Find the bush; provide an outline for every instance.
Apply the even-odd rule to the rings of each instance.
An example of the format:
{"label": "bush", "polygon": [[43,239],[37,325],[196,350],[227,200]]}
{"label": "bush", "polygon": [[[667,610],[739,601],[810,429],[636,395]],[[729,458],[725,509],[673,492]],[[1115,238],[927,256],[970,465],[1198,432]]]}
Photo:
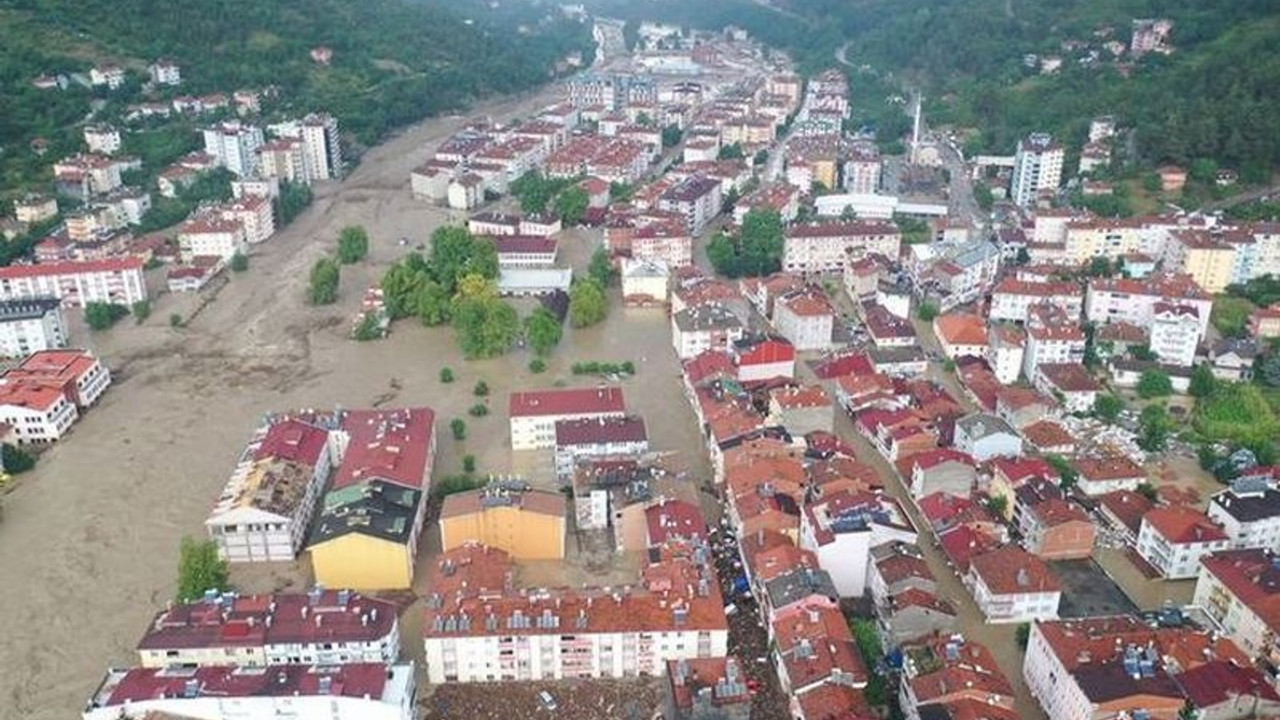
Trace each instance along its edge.
{"label": "bush", "polygon": [[1147,399],[1170,396],[1173,392],[1172,382],[1168,375],[1160,371],[1148,370],[1141,374],[1136,390],[1140,398]]}
{"label": "bush", "polygon": [[478,489],[484,485],[484,481],[468,475],[454,475],[440,478],[432,483],[431,493],[437,497],[443,497],[449,495]]}
{"label": "bush", "polygon": [[232,257],[230,261],[230,268],[232,271],[237,273],[246,271],[249,266],[249,261],[248,256],[237,251]]}
{"label": "bush", "polygon": [[14,475],[21,474],[35,468],[36,458],[12,444],[6,443],[0,446],[0,459],[2,459],[4,471]]}
{"label": "bush", "polygon": [[343,264],[352,264],[364,259],[368,253],[368,233],[362,226],[349,226],[342,229],[339,236],[337,255],[339,260]]}
{"label": "bush", "polygon": [[476,459],[474,455],[468,454],[463,456],[462,463],[464,472],[469,474],[475,472],[476,466]]}
{"label": "bush", "polygon": [[177,313],[172,313],[169,317],[169,322],[170,326],[175,328],[183,326],[183,320],[181,315]]}
{"label": "bush", "polygon": [[188,535],[181,540],[179,563],[177,601],[188,602],[201,598],[208,590],[229,591],[229,569],[227,561],[219,557],[216,543],[211,540],[196,540]]}
{"label": "bush", "polygon": [[939,309],[937,305],[930,302],[921,302],[917,308],[917,315],[918,319],[927,322],[933,321],[939,313]]}
{"label": "bush", "polygon": [[475,385],[473,389],[473,394],[477,397],[484,397],[489,395],[489,388],[486,382],[480,379]]}
{"label": "bush", "polygon": [[149,300],[140,300],[133,303],[131,307],[131,311],[137,324],[140,324],[146,320],[151,313],[152,307]]}
{"label": "bush", "polygon": [[131,311],[123,305],[98,302],[90,302],[85,305],[85,321],[92,330],[99,331],[108,329],[125,316]]}
{"label": "bush", "polygon": [[308,302],[313,305],[326,305],[336,303],[340,275],[339,264],[332,259],[328,258],[321,258],[316,262],[311,271],[307,295]]}
{"label": "bush", "polygon": [[476,403],[468,409],[468,414],[474,417],[483,417],[489,414],[489,407],[483,403]]}
{"label": "bush", "polygon": [[380,339],[383,335],[382,328],[377,314],[373,312],[367,312],[362,315],[360,320],[354,329],[352,335],[353,339],[360,342],[365,342]]}
{"label": "bush", "polygon": [[459,418],[456,418],[451,421],[450,426],[451,432],[454,439],[460,441],[465,439],[467,435],[467,431],[465,421]]}
{"label": "bush", "polygon": [[451,368],[445,367],[440,370],[439,377],[440,382],[446,384],[454,382],[455,378],[454,374]]}
{"label": "bush", "polygon": [[546,364],[541,358],[536,358],[529,363],[528,368],[531,373],[538,374],[545,372],[546,368]]}

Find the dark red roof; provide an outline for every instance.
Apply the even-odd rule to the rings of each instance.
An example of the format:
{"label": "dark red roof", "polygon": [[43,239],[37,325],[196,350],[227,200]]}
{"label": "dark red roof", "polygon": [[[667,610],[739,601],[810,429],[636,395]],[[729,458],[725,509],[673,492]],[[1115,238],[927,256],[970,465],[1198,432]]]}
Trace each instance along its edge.
{"label": "dark red roof", "polygon": [[511,393],[509,407],[511,417],[525,417],[624,413],[625,405],[622,388],[615,386],[604,386],[595,388],[579,388]]}
{"label": "dark red roof", "polygon": [[559,421],[555,424],[556,446],[643,442],[647,440],[647,433],[644,419],[638,416],[625,417],[601,417]]}
{"label": "dark red roof", "polygon": [[302,463],[314,467],[327,444],[329,434],[327,430],[296,419],[286,419],[271,426],[255,453],[255,459],[274,458]]}
{"label": "dark red roof", "polygon": [[226,666],[204,667],[190,670],[174,671],[158,668],[135,668],[128,671],[111,692],[105,704],[114,706],[166,697],[183,698],[190,681],[194,683],[198,697],[214,697],[218,698],[312,696],[321,694],[321,678],[328,678],[326,695],[360,698],[364,697],[381,698],[386,685],[388,666],[381,663],[356,663],[334,666],[278,665],[249,669]]}
{"label": "dark red roof", "polygon": [[1200,710],[1225,702],[1232,701],[1238,697],[1256,697],[1272,703],[1280,703],[1280,697],[1256,668],[1238,665],[1224,660],[1213,660],[1200,666],[1184,671],[1175,678],[1182,688],[1188,700]]}
{"label": "dark red roof", "polygon": [[707,537],[706,523],[698,506],[687,502],[676,500],[665,500],[647,508],[645,512],[648,531],[649,545],[654,546],[665,544],[668,539],[695,537],[705,541]]}
{"label": "dark red roof", "polygon": [[381,411],[377,410],[344,411],[340,426],[349,436],[347,449],[334,477],[331,489],[338,489],[376,479],[409,488],[422,490],[429,477],[433,461],[432,452],[435,413],[427,407]]}

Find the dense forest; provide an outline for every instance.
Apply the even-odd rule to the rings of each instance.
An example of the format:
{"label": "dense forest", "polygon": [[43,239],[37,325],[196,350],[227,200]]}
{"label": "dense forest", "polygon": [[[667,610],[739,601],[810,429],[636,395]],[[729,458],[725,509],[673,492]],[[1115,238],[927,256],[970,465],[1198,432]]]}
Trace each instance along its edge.
{"label": "dense forest", "polygon": [[[647,3],[600,0],[594,5],[625,18],[642,16],[702,28],[736,24],[770,45],[789,51],[806,73],[835,63],[836,50],[844,46],[849,63],[892,75],[895,88],[919,87],[932,99],[926,109],[933,121],[978,129],[969,150],[1008,153],[1019,138],[1034,130],[1046,130],[1079,145],[1091,115],[1112,114],[1134,131],[1136,159],[1148,167],[1165,162],[1188,164],[1198,158],[1212,158],[1225,167],[1237,168],[1245,180],[1262,181],[1280,161],[1280,138],[1274,120],[1280,113],[1280,6],[1273,0],[1234,0],[1228,3],[1206,3],[1201,0],[919,0],[719,0],[697,3],[657,0]],[[1149,55],[1123,71],[1106,57],[1089,65],[1078,62],[1088,49],[1112,39],[1128,45],[1133,18],[1165,17],[1173,21],[1172,56]],[[1042,76],[1022,62],[1027,54],[1060,56],[1065,61],[1058,75]],[[887,87],[851,70],[854,79],[872,91]],[[883,113],[867,94],[867,113]],[[1085,45],[1078,50],[1064,49],[1063,42]]]}
{"label": "dense forest", "polygon": [[[435,113],[460,108],[477,97],[524,90],[546,81],[562,58],[579,51],[588,62],[593,52],[589,26],[568,20],[552,8],[517,26],[479,2],[380,0],[125,0],[87,3],[73,0],[0,0],[0,142],[6,155],[27,156],[25,145],[36,136],[50,141],[50,154],[64,152],[79,144],[69,126],[85,116],[93,93],[73,83],[67,91],[39,91],[30,84],[39,73],[86,72],[93,63],[111,61],[130,69],[134,93],[149,61],[162,57],[175,59],[183,70],[182,93],[197,94],[276,86],[284,109],[299,112],[323,110],[336,115],[344,129],[368,144],[393,128]],[[332,48],[334,58],[327,68],[312,62],[309,51],[318,45]],[[12,157],[6,157],[6,174],[25,174]],[[26,156],[22,163],[39,162]]]}

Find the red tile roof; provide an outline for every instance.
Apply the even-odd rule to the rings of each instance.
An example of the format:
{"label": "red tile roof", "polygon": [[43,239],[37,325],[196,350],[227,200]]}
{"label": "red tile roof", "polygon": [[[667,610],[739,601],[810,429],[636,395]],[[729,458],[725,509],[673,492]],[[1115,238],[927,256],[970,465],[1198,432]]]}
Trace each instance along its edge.
{"label": "red tile roof", "polygon": [[136,668],[129,670],[112,690],[105,704],[114,706],[166,697],[183,698],[188,681],[193,681],[198,689],[198,697],[220,698],[313,696],[321,694],[321,678],[329,678],[327,695],[357,698],[367,697],[380,698],[386,686],[388,666],[380,663],[356,663],[336,666],[276,665],[263,668],[244,668],[217,666],[175,671],[156,668]]}
{"label": "red tile roof", "polygon": [[434,459],[429,453],[433,444],[435,414],[430,408],[422,407],[382,411],[378,410],[344,411],[340,428],[349,435],[349,442],[341,463],[335,473],[331,489],[338,489],[376,479],[417,490],[425,490]]}
{"label": "red tile roof", "polygon": [[598,417],[556,421],[555,426],[556,446],[564,446],[645,442],[648,438],[644,419],[638,416],[627,416],[623,417]]}
{"label": "red tile roof", "polygon": [[1142,519],[1154,506],[1153,502],[1141,494],[1130,490],[1118,490],[1101,495],[1098,499],[1102,506],[1131,531],[1135,535],[1139,532]]}
{"label": "red tile roof", "polygon": [[0,279],[10,279],[56,275],[70,275],[92,273],[141,271],[144,264],[143,259],[136,257],[96,260],[55,262],[35,265],[11,265],[0,268]]}
{"label": "red tile roof", "polygon": [[645,511],[650,546],[664,545],[668,539],[684,539],[697,538],[705,541],[707,537],[707,529],[705,520],[698,506],[684,501],[664,499],[658,503],[650,506]]}
{"label": "red tile roof", "polygon": [[986,323],[983,317],[975,314],[965,313],[950,313],[936,318],[934,322],[934,329],[940,340],[950,345],[962,345],[987,346],[987,334]]}
{"label": "red tile roof", "polygon": [[1228,535],[1201,512],[1182,506],[1152,508],[1143,518],[1143,522],[1151,527],[1172,544],[1194,544],[1228,540]]}
{"label": "red tile roof", "polygon": [[509,402],[510,417],[524,417],[578,415],[622,413],[626,410],[622,388],[617,386],[603,386],[596,388],[579,388],[521,392],[512,393]]}
{"label": "red tile roof", "polygon": [[854,685],[864,685],[868,680],[868,672],[857,649],[846,621],[838,608],[823,604],[799,602],[782,611],[773,622],[775,644],[793,688],[800,688],[830,678],[835,670],[850,675]]}
{"label": "red tile roof", "polygon": [[1222,660],[1214,660],[1181,673],[1175,678],[1192,704],[1199,709],[1206,709],[1227,702],[1235,702],[1237,698],[1257,698],[1270,703],[1280,703],[1280,696],[1261,673],[1255,667],[1243,666]]}
{"label": "red tile roof", "polygon": [[1280,571],[1275,554],[1263,549],[1246,549],[1215,552],[1201,560],[1204,572],[1214,576],[1242,604],[1253,612],[1273,632],[1280,630]]}
{"label": "red tile roof", "polygon": [[1061,585],[1046,563],[1037,557],[1018,547],[1007,546],[990,552],[973,557],[971,561],[971,571],[980,577],[993,594],[1013,594],[1055,592],[1061,591]]}
{"label": "red tile roof", "polygon": [[312,467],[317,466],[321,454],[327,447],[329,432],[323,428],[295,419],[286,419],[271,425],[254,455],[255,459],[274,458],[302,463]]}

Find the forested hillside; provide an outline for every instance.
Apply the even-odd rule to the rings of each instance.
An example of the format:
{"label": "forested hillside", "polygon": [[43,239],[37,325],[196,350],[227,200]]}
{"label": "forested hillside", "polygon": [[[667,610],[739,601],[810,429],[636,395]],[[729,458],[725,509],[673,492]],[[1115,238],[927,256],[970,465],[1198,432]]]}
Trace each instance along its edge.
{"label": "forested hillside", "polygon": [[[1149,166],[1169,161],[1187,164],[1198,158],[1212,158],[1222,165],[1237,168],[1246,180],[1260,181],[1280,162],[1280,134],[1275,131],[1280,102],[1280,5],[1273,0],[1206,2],[1202,0],[750,0],[710,0],[706,2],[597,0],[597,6],[620,17],[657,19],[703,28],[737,24],[767,43],[791,52],[801,69],[809,72],[835,63],[836,50],[845,45],[847,61],[874,69],[876,82],[852,72],[857,83],[871,90],[884,88],[883,73],[891,73],[899,91],[905,86],[922,88],[931,100],[927,110],[934,123],[949,122],[981,131],[970,143],[970,150],[1007,153],[1028,131],[1048,130],[1078,146],[1091,114],[1112,114],[1135,131],[1137,159]],[[1104,53],[1100,61],[1081,65],[1079,58],[1108,39],[1128,45],[1133,18],[1166,17],[1174,22],[1172,55],[1149,55],[1122,69]],[[1060,56],[1065,63],[1057,74],[1045,77],[1023,63],[1027,54]],[[1062,43],[1086,45],[1084,49],[1065,49]]]}
{"label": "forested hillside", "polygon": [[[344,127],[369,143],[387,130],[430,114],[458,107],[476,97],[525,89],[547,80],[556,62],[575,50],[591,58],[590,27],[551,14],[525,26],[523,32],[488,16],[479,4],[391,0],[125,0],[86,3],[77,0],[0,0],[0,140],[9,148],[36,135],[56,137],[57,130],[87,111],[83,88],[51,93],[32,89],[30,79],[47,72],[85,72],[93,62],[114,61],[141,73],[147,62],[163,56],[178,61],[183,73],[183,93],[229,92],[239,88],[279,87],[285,102],[302,110],[325,110],[337,116]],[[320,67],[308,54],[317,45],[333,49],[331,67]]]}

